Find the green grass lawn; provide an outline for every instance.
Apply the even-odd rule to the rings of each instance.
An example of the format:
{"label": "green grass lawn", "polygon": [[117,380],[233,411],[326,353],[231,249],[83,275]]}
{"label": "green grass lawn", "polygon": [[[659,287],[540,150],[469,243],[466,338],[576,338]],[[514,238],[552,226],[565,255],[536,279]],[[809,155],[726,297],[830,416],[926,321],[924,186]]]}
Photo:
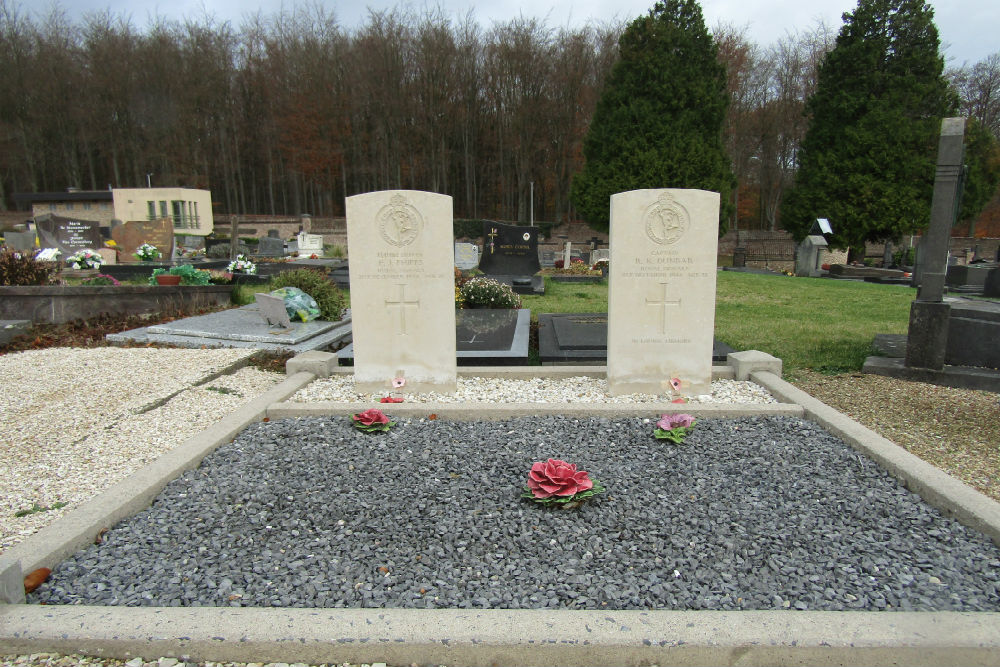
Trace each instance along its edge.
{"label": "green grass lawn", "polygon": [[[725,271],[718,274],[715,337],[737,349],[757,349],[781,358],[787,374],[799,368],[810,368],[830,373],[859,370],[871,351],[871,343],[876,333],[907,333],[910,301],[916,296],[913,288],[836,280],[760,275]],[[522,296],[523,306],[532,310],[533,319],[543,312],[607,312],[607,284],[591,285],[547,282],[545,296]]]}

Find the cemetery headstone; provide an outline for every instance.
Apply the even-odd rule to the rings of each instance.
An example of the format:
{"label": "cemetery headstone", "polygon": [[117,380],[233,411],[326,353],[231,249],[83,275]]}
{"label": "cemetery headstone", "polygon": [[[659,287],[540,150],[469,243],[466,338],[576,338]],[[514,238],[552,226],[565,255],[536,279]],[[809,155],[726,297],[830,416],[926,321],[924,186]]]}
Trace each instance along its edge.
{"label": "cemetery headstone", "polygon": [[132,263],[140,261],[133,255],[137,248],[144,243],[155,246],[161,253],[160,261],[170,260],[173,255],[174,245],[174,233],[171,218],[162,218],[151,221],[128,221],[112,229],[112,238],[119,246],[119,261],[123,263]]}
{"label": "cemetery headstone", "polygon": [[104,265],[114,265],[118,263],[117,258],[118,254],[116,250],[112,248],[102,247],[104,248],[99,248],[95,251],[102,257]]}
{"label": "cemetery headstone", "polygon": [[81,250],[88,249],[98,249],[104,245],[99,230],[99,225],[97,221],[69,219],[51,214],[45,214],[36,218],[39,247],[44,248],[56,247],[63,253],[62,259]]}
{"label": "cemetery headstone", "polygon": [[714,326],[719,200],[719,193],[698,190],[678,189],[648,189],[615,194],[611,198],[608,352],[607,379],[611,395],[634,393],[696,395],[710,392]]}
{"label": "cemetery headstone", "polygon": [[260,237],[256,254],[265,257],[282,257],[284,254],[284,241],[280,238],[270,236]]}
{"label": "cemetery headstone", "polygon": [[11,249],[17,251],[35,251],[36,231],[9,231],[3,233],[4,244]]}
{"label": "cemetery headstone", "polygon": [[510,225],[494,222],[483,222],[483,233],[484,238],[482,255],[479,260],[479,269],[488,276],[512,286],[515,292],[522,294],[544,294],[544,281],[541,276],[534,276],[541,268],[538,255],[538,227]]}
{"label": "cemetery headstone", "polygon": [[563,268],[569,268],[572,262],[572,242],[567,241],[565,245],[563,256]]}
{"label": "cemetery headstone", "polygon": [[455,267],[464,271],[474,269],[479,265],[479,251],[477,245],[469,243],[454,243]]}
{"label": "cemetery headstone", "polygon": [[323,257],[323,235],[300,232],[297,237],[298,243],[298,251],[300,255],[310,256],[314,254],[319,257]]}
{"label": "cemetery headstone", "polygon": [[286,328],[291,328],[291,321],[285,306],[284,299],[279,297],[263,293],[255,293],[255,300],[262,318],[270,326],[280,326]]}
{"label": "cemetery headstone", "polygon": [[821,276],[820,256],[820,252],[824,249],[828,247],[828,243],[823,235],[809,235],[796,247],[795,266],[795,272],[796,276],[817,277]]}
{"label": "cemetery headstone", "polygon": [[358,391],[389,391],[394,378],[404,379],[403,392],[454,392],[456,387],[456,324],[454,300],[452,199],[448,196],[419,191],[394,190],[355,195],[346,199],[350,284],[353,325],[355,386]]}

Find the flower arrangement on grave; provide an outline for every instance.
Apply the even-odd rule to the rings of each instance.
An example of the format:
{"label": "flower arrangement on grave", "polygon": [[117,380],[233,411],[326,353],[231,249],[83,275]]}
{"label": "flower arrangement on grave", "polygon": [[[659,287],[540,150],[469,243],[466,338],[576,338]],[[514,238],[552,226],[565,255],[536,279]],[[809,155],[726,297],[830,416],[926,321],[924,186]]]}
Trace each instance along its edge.
{"label": "flower arrangement on grave", "polygon": [[88,286],[103,286],[107,285],[114,286],[120,286],[120,282],[112,276],[105,274],[99,274],[83,281],[82,284]]}
{"label": "flower arrangement on grave", "polygon": [[181,276],[181,285],[209,285],[211,281],[211,274],[206,270],[197,269],[188,264],[171,267],[168,269],[155,269],[148,280],[149,285],[157,285],[156,277],[159,275],[177,275]]}
{"label": "flower arrangement on grave", "polygon": [[74,269],[99,269],[104,262],[103,257],[99,254],[89,249],[84,249],[66,258],[66,262]]}
{"label": "flower arrangement on grave", "polygon": [[600,268],[596,266],[593,268],[589,266],[579,258],[572,258],[569,267],[564,266],[564,260],[560,259],[554,261],[554,268],[545,268],[539,272],[544,275],[581,275],[585,276],[596,275],[601,275]]}
{"label": "flower arrangement on grave", "polygon": [[53,262],[58,261],[58,257],[63,253],[57,248],[45,248],[37,251],[34,256],[35,261],[44,262]]}
{"label": "flower arrangement on grave", "polygon": [[516,294],[511,286],[500,282],[494,279],[482,276],[477,276],[464,283],[460,289],[460,295],[466,307],[474,307],[508,309],[514,309],[522,307],[520,296]]}
{"label": "flower arrangement on grave", "polygon": [[691,414],[679,414],[673,415],[663,414],[656,424],[654,435],[657,439],[664,439],[669,440],[677,444],[681,444],[688,434],[694,427],[697,422]]}
{"label": "flower arrangement on grave", "polygon": [[556,504],[565,508],[573,507],[597,494],[604,492],[605,488],[599,481],[590,478],[588,472],[577,469],[577,465],[551,458],[546,461],[533,462],[521,497],[542,504]]}
{"label": "flower arrangement on grave", "polygon": [[240,254],[232,261],[227,265],[227,271],[235,273],[240,273],[252,275],[257,273],[257,267],[247,256]]}
{"label": "flower arrangement on grave", "polygon": [[137,258],[141,261],[151,261],[160,258],[163,254],[154,246],[147,243],[142,243],[133,254]]}
{"label": "flower arrangement on grave", "polygon": [[375,408],[372,408],[356,414],[352,415],[352,420],[354,427],[366,433],[383,432],[387,432],[395,423],[388,418],[383,412]]}

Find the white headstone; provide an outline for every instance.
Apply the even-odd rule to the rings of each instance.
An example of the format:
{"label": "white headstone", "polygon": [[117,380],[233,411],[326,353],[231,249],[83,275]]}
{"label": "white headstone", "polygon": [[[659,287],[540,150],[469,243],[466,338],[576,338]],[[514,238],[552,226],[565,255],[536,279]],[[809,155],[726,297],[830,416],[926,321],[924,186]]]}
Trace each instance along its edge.
{"label": "white headstone", "polygon": [[310,255],[315,254],[321,257],[323,256],[323,239],[322,235],[316,234],[311,234],[304,232],[300,232],[297,237],[298,245],[298,251],[300,255]]}
{"label": "white headstone", "polygon": [[470,270],[476,268],[479,263],[479,250],[477,245],[469,243],[454,243],[454,266],[461,270]]}
{"label": "white headstone", "polygon": [[615,194],[611,198],[609,299],[608,312],[608,390],[614,395],[633,393],[694,395],[710,393],[714,327],[719,201],[719,193],[697,190],[670,189],[648,189]]}
{"label": "white headstone", "polygon": [[456,388],[456,326],[454,292],[452,197],[420,191],[395,190],[370,193],[348,197],[346,203],[354,356],[355,389],[367,392],[390,391],[394,378],[403,378],[405,384],[400,391],[417,393],[424,391],[454,392]]}
{"label": "white headstone", "polygon": [[563,258],[563,268],[569,268],[571,264],[571,253],[572,243],[567,241],[565,245],[564,253]]}

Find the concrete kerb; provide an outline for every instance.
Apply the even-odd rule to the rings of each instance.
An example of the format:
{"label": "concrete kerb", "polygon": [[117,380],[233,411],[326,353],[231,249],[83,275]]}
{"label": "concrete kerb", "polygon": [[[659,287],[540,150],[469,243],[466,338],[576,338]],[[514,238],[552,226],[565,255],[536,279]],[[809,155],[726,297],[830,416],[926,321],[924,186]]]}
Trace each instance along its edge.
{"label": "concrete kerb", "polygon": [[873,460],[900,480],[907,488],[921,496],[924,500],[947,515],[989,536],[996,544],[1000,545],[1000,503],[988,497],[830,407],[770,372],[762,371],[751,373],[751,379],[767,389],[780,400],[802,405],[806,417],[818,423]]}
{"label": "concrete kerb", "polygon": [[[172,657],[184,660],[384,663],[395,664],[425,663],[475,665],[798,664],[951,664],[1000,665],[1000,613],[751,611],[745,612],[332,609],[198,608],[130,608],[22,605],[0,605],[0,653],[71,652],[122,659]],[[254,421],[296,406],[284,401],[316,376],[303,370],[119,485],[0,556],[0,571],[51,565],[93,540],[99,530],[147,506],[165,484]],[[750,376],[799,414],[812,418],[852,444],[876,435],[769,373],[760,370]],[[977,517],[996,527],[989,511],[952,511],[966,496],[937,492],[951,514]],[[963,486],[942,473],[921,479],[930,492],[946,481]],[[561,375],[602,375],[603,368],[559,369]],[[700,411],[707,406],[669,404],[669,410]],[[429,413],[429,404],[410,404],[416,413]],[[496,373],[510,377],[523,372],[501,367]],[[639,409],[645,415],[658,410],[649,403]],[[483,369],[460,369],[467,374],[484,375]],[[338,411],[348,412],[353,406],[339,404]],[[895,472],[880,456],[869,454]],[[440,413],[455,406],[434,408]]]}

